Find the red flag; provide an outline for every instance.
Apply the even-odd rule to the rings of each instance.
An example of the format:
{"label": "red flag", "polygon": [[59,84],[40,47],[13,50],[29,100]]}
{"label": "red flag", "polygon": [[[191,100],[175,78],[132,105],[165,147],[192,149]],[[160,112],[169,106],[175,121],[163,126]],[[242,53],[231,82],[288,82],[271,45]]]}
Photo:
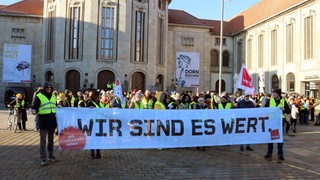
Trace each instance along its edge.
{"label": "red flag", "polygon": [[239,88],[245,90],[245,91],[251,93],[249,94],[254,94],[255,89],[253,85],[253,80],[251,76],[246,68],[244,64],[243,63],[241,70],[239,74],[239,76],[237,84],[237,88]]}

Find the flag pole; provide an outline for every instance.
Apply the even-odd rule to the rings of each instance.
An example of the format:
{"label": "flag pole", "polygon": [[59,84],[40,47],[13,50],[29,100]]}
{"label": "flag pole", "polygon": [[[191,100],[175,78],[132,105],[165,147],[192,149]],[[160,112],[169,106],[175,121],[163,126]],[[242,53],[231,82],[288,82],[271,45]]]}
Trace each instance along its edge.
{"label": "flag pole", "polygon": [[221,95],[221,84],[222,82],[221,83],[222,76],[221,78],[222,74],[222,53],[223,37],[223,22],[224,6],[224,0],[221,0],[221,14],[220,31],[220,42],[219,59],[219,87],[218,94]]}

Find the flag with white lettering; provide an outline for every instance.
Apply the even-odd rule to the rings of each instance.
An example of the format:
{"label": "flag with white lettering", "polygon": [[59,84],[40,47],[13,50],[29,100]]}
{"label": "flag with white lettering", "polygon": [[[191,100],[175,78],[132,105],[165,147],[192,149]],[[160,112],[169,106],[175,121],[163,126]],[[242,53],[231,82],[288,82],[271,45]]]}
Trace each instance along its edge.
{"label": "flag with white lettering", "polygon": [[240,71],[238,80],[237,84],[237,88],[242,89],[246,92],[249,92],[250,94],[254,94],[255,89],[253,84],[253,80],[246,67],[243,63]]}

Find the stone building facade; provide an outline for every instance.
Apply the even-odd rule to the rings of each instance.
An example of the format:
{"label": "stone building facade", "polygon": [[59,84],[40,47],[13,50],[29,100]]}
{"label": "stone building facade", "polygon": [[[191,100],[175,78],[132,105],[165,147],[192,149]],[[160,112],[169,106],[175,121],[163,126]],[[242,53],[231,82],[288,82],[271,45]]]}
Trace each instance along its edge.
{"label": "stone building facade", "polygon": [[[314,96],[319,98],[320,74],[320,55],[317,51],[320,47],[320,38],[316,31],[320,28],[320,18],[319,14],[320,0],[313,1],[307,0],[278,1],[273,3],[269,1],[264,0],[249,9],[237,15],[237,17],[242,17],[247,21],[242,21],[242,24],[236,23],[236,19],[231,20],[230,24],[238,27],[232,29],[235,31],[239,30],[239,32],[234,34],[234,49],[236,49],[234,54],[235,60],[239,64],[243,60],[253,76],[255,85],[257,92],[269,92],[273,89],[281,88],[283,92],[288,92]],[[269,9],[265,12],[263,9]],[[255,17],[254,13],[259,15]]]}
{"label": "stone building facade", "polygon": [[[1,96],[0,101],[2,106],[4,92],[6,87],[9,86],[37,87],[42,80],[41,66],[40,62],[42,58],[42,52],[40,49],[42,48],[43,20],[42,14],[43,6],[43,1],[37,1],[41,3],[29,4],[31,2],[35,2],[35,0],[30,0],[30,2],[26,2],[22,2],[15,4],[7,6],[0,6],[0,72],[0,92]],[[31,45],[32,49],[31,56],[31,65],[32,63],[30,82],[19,83],[17,82],[3,82],[3,73],[4,63],[3,59],[4,55],[4,48],[5,44],[16,44]],[[34,8],[34,10],[30,11],[31,8]]]}

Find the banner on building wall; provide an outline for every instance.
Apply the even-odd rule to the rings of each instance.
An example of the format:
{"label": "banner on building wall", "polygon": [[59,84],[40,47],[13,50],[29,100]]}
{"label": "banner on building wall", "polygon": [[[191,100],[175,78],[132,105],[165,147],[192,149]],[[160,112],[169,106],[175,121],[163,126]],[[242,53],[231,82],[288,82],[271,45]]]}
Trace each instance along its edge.
{"label": "banner on building wall", "polygon": [[164,110],[142,109],[96,108],[57,108],[57,117],[59,137],[59,145],[60,149],[120,149],[143,148],[165,148],[188,147],[211,146],[225,145],[244,144],[270,143],[283,142],[282,125],[282,112],[279,108],[275,107],[273,108],[236,109],[224,110]]}
{"label": "banner on building wall", "polygon": [[22,83],[26,82],[30,82],[31,66],[31,57],[32,47],[31,45],[13,44],[4,44],[3,55],[3,82],[18,82]]}
{"label": "banner on building wall", "polygon": [[200,68],[199,70],[200,59],[200,55],[199,53],[191,52],[177,52],[176,55],[176,86],[185,87],[197,87],[199,86]]}

